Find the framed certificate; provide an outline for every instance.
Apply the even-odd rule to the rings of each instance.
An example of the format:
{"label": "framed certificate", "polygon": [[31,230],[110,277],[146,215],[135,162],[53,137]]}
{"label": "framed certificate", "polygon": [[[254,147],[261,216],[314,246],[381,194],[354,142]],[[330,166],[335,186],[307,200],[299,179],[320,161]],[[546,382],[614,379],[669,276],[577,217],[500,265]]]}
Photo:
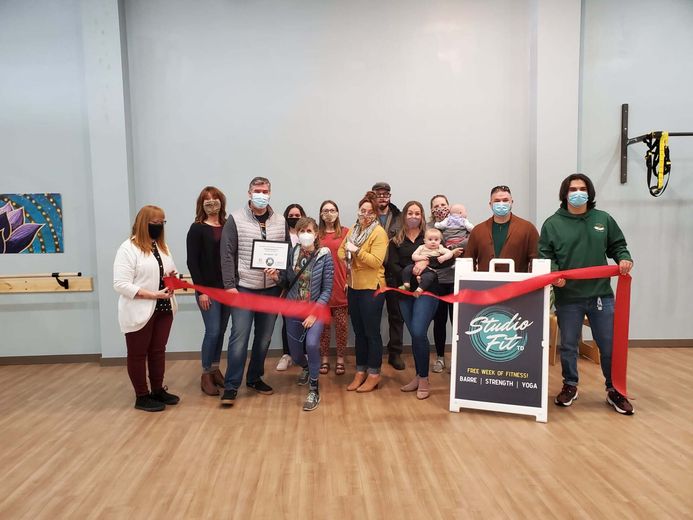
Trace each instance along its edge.
{"label": "framed certificate", "polygon": [[282,241],[258,240],[253,240],[251,259],[251,268],[256,269],[263,269],[270,268],[284,270],[287,266],[288,254],[290,243]]}

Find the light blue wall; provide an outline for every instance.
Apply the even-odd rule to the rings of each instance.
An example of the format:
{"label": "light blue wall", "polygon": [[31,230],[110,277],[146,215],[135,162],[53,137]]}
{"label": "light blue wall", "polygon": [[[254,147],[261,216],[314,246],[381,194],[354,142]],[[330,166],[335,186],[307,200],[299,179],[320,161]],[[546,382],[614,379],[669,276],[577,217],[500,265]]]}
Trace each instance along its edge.
{"label": "light blue wall", "polygon": [[630,145],[628,153],[628,184],[620,185],[620,135],[621,103],[629,103],[630,136],[634,137],[654,130],[693,131],[693,3],[689,0],[661,0],[655,4],[642,0],[586,0],[583,4],[583,14],[581,84],[580,169],[592,177],[596,187],[598,207],[611,213],[623,229],[635,261],[632,311],[630,325],[632,338],[693,338],[693,322],[689,317],[689,296],[693,289],[689,272],[693,253],[693,137],[671,137],[670,142],[672,165],[669,187],[660,198],[650,196],[646,185],[645,144]]}
{"label": "light blue wall", "polygon": [[[644,184],[643,145],[630,147],[630,183],[618,184],[618,151],[620,103],[631,104],[631,135],[655,129],[692,130],[693,108],[691,104],[693,2],[662,1],[656,18],[666,29],[666,43],[659,53],[650,2],[560,0],[496,1],[279,2],[124,1],[119,20],[117,0],[0,2],[0,192],[56,191],[64,194],[65,254],[0,256],[2,274],[80,270],[96,278],[96,292],[86,294],[0,296],[0,356],[99,353],[111,358],[126,354],[118,328],[109,266],[118,244],[127,236],[134,211],[144,203],[157,203],[167,210],[169,241],[180,270],[186,272],[184,238],[193,216],[194,198],[204,184],[216,184],[228,194],[230,208],[243,204],[248,180],[255,175],[268,175],[274,183],[273,204],[280,209],[298,200],[313,214],[322,198],[336,198],[348,223],[357,200],[375,180],[389,180],[399,206],[410,199],[426,200],[439,191],[466,205],[474,222],[487,218],[488,187],[504,182],[513,186],[516,213],[542,220],[556,203],[548,197],[575,162],[596,180],[599,206],[614,214],[626,233],[636,260],[632,338],[693,338],[690,320],[681,320],[672,309],[684,309],[690,284],[686,268],[692,253],[693,202],[686,182],[693,174],[692,140],[672,138],[673,173],[670,188],[660,200],[649,197]],[[191,298],[180,298],[181,311],[175,322],[169,350],[197,350],[203,325]],[[573,31],[583,8],[579,97],[575,86]],[[574,136],[576,96],[580,103],[579,141]],[[565,69],[552,75],[561,55],[570,56]],[[121,37],[126,39],[127,61],[122,74]],[[561,129],[556,113],[565,113],[566,128]],[[657,62],[667,71],[657,75]]]}
{"label": "light blue wall", "polygon": [[[80,271],[92,276],[95,265],[94,228],[81,29],[80,5],[78,1],[44,2],[0,1],[0,147],[0,193],[60,192],[63,200],[64,253],[45,255],[0,255],[0,273],[38,273],[60,271]],[[0,356],[100,353],[96,312],[98,306],[97,293],[0,295]]]}

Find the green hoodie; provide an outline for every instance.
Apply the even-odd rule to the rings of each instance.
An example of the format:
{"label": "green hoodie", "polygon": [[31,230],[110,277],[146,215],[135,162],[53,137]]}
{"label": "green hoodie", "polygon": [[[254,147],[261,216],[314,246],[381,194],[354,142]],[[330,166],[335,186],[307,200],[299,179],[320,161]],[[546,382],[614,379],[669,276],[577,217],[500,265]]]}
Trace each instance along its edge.
{"label": "green hoodie", "polygon": [[[623,233],[614,219],[604,211],[592,209],[583,214],[575,215],[560,207],[554,215],[550,216],[543,224],[539,241],[539,256],[551,260],[552,271],[607,265],[607,256],[618,263],[622,260],[632,260]],[[609,277],[589,280],[568,280],[563,288],[554,288],[557,303],[568,303],[591,297],[613,296]]]}

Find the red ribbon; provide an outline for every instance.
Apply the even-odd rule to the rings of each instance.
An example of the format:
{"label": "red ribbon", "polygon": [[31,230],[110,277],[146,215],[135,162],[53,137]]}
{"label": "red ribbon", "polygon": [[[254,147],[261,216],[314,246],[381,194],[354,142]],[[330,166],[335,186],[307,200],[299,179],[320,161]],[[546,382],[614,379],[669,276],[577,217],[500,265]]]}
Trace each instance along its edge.
{"label": "red ribbon", "polygon": [[304,319],[311,315],[316,316],[317,320],[327,323],[331,321],[331,312],[327,305],[311,302],[289,300],[277,297],[267,296],[244,292],[232,293],[223,289],[207,287],[186,282],[176,277],[164,277],[164,283],[169,290],[184,289],[192,289],[208,296],[214,300],[228,306],[241,308],[253,311],[274,314],[282,314],[283,316]]}
{"label": "red ribbon", "polygon": [[[631,275],[620,275],[618,265],[591,267],[562,271],[557,271],[547,274],[535,276],[522,281],[512,282],[486,290],[463,289],[457,294],[439,296],[425,291],[421,294],[433,297],[448,303],[465,303],[475,305],[486,306],[510,299],[541,289],[547,285],[552,284],[559,279],[592,279],[619,276],[618,280],[615,301],[613,347],[612,354],[612,383],[614,388],[623,395],[627,397],[626,382],[631,280]],[[388,291],[395,291],[408,296],[413,296],[410,291],[387,287],[379,289],[376,294]]]}

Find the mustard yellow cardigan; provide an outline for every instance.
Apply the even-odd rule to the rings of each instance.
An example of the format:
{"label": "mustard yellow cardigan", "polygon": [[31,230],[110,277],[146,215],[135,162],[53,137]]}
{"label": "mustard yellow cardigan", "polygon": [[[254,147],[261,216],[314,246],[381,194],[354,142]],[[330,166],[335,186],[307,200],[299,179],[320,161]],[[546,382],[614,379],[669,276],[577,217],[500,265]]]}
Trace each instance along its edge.
{"label": "mustard yellow cardigan", "polygon": [[[386,286],[384,275],[384,263],[387,251],[388,243],[388,238],[386,233],[382,226],[378,225],[374,229],[370,235],[362,245],[357,254],[353,256],[351,266],[351,281],[348,286],[353,289],[375,289]],[[346,256],[346,247],[347,238],[353,230],[353,226],[347,234],[341,244],[338,251],[338,255],[340,259],[345,260]]]}

